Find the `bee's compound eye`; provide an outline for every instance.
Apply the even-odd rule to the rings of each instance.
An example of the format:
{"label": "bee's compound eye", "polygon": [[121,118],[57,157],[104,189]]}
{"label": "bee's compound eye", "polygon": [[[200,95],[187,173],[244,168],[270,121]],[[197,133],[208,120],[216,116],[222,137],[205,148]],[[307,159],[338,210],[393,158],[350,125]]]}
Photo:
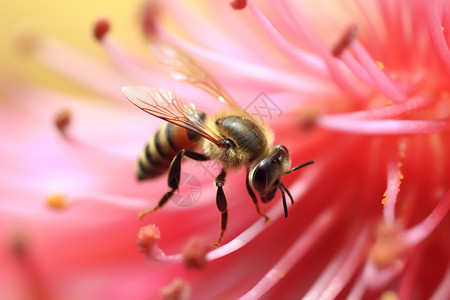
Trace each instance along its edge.
{"label": "bee's compound eye", "polygon": [[253,187],[257,192],[261,193],[265,191],[267,186],[268,182],[269,171],[266,164],[261,164],[256,167],[256,168],[253,174],[252,183]]}
{"label": "bee's compound eye", "polygon": [[226,139],[221,142],[222,146],[228,149],[233,148],[237,147],[236,146],[236,144],[230,139]]}

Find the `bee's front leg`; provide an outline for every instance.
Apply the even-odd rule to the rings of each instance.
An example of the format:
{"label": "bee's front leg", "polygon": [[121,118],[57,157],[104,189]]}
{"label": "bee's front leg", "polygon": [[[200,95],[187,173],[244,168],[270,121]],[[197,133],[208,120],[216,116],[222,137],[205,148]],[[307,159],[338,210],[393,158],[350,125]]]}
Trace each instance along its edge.
{"label": "bee's front leg", "polygon": [[262,212],[259,206],[256,194],[255,194],[250,185],[248,173],[248,171],[247,170],[246,185],[246,186],[248,193],[252,199],[258,214],[264,218],[266,223],[270,225],[271,221],[269,217]]}

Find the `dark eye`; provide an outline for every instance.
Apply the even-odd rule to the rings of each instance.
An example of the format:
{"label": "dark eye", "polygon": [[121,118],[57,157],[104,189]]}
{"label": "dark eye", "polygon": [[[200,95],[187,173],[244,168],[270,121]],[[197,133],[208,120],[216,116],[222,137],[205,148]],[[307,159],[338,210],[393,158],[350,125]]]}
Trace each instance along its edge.
{"label": "dark eye", "polygon": [[266,165],[265,164],[257,167],[253,175],[252,184],[255,190],[259,192],[264,192],[267,186],[268,182],[268,177],[269,173]]}

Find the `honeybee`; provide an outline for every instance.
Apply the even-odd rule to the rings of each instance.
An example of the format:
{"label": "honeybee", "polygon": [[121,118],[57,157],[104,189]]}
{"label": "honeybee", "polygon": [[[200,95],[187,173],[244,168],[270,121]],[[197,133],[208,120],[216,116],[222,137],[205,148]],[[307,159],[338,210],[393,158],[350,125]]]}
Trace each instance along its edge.
{"label": "honeybee", "polygon": [[[122,90],[127,99],[144,111],[167,122],[148,140],[139,158],[137,168],[137,175],[139,180],[154,178],[169,170],[168,181],[169,192],[165,193],[154,208],[140,213],[140,218],[152,213],[164,206],[179,187],[181,170],[181,160],[185,157],[198,161],[217,160],[222,166],[221,172],[215,178],[214,183],[217,188],[216,205],[221,214],[219,238],[211,247],[215,248],[222,242],[228,223],[228,214],[227,201],[223,188],[228,170],[234,170],[243,167],[247,168],[246,189],[256,208],[257,213],[269,223],[270,219],[261,211],[255,191],[264,204],[273,199],[278,188],[281,192],[285,218],[288,214],[286,196],[293,202],[292,196],[281,180],[284,175],[313,163],[309,161],[292,168],[288,149],[282,145],[273,145],[273,134],[267,127],[240,107],[216,81],[198,64],[191,58],[179,50],[165,44],[154,44],[153,49],[156,57],[163,66],[167,68],[175,80],[189,83],[207,92],[227,107],[211,117],[185,101],[169,89],[150,87],[124,87]],[[192,151],[198,146],[202,146],[203,152]]]}

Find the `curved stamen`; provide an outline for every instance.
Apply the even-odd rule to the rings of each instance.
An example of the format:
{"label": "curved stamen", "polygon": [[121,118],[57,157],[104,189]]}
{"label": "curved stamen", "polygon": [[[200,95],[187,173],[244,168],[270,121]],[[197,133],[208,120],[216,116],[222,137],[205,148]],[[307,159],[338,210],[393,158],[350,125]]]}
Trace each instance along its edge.
{"label": "curved stamen", "polygon": [[437,52],[441,60],[446,68],[448,73],[450,73],[450,51],[442,29],[442,26],[438,11],[437,4],[435,0],[429,0],[425,2],[425,7],[426,17],[429,33],[435,49]]}
{"label": "curved stamen", "polygon": [[331,262],[327,264],[326,268],[322,273],[303,298],[304,299],[335,299],[340,292],[341,292],[357,271],[361,263],[361,262],[369,235],[368,225],[355,235],[356,239],[350,239],[347,243]]}
{"label": "curved stamen", "polygon": [[384,204],[383,211],[384,219],[387,224],[394,225],[396,221],[395,214],[395,207],[397,202],[397,198],[402,177],[400,170],[400,163],[398,159],[394,160],[396,161],[392,161],[388,164],[387,171],[387,184],[386,195],[383,200]]}
{"label": "curved stamen", "polygon": [[439,225],[447,214],[450,209],[450,189],[443,197],[427,218],[418,224],[413,227],[409,229],[405,232],[405,240],[411,247],[417,245],[430,235],[433,230]]}
{"label": "curved stamen", "polygon": [[364,48],[359,42],[355,41],[350,47],[353,51],[358,59],[369,75],[378,89],[386,95],[390,99],[394,102],[400,102],[405,100],[405,96],[395,85],[391,79],[389,79],[367,52]]}
{"label": "curved stamen", "polygon": [[319,215],[314,221],[294,243],[278,262],[272,268],[254,287],[239,299],[243,300],[248,299],[258,299],[276,284],[283,276],[289,272],[292,267],[300,261],[307,252],[320,238],[326,231],[331,222],[336,212],[336,207],[331,207]]}
{"label": "curved stamen", "polygon": [[250,62],[217,52],[215,52],[187,42],[172,34],[163,28],[159,28],[160,36],[181,49],[203,59],[211,61],[227,67],[241,76],[247,76],[248,78],[263,81],[267,89],[272,87],[284,91],[287,89],[300,89],[305,92],[308,93],[316,92],[318,88],[323,86],[323,82],[311,78],[307,76],[301,75],[299,76],[298,72],[294,72],[278,68],[274,68]]}
{"label": "curved stamen", "polygon": [[438,120],[347,120],[334,118],[331,116],[318,116],[315,123],[321,127],[336,131],[358,134],[375,135],[387,135],[412,134],[433,133],[446,131],[450,130],[450,118]]}

